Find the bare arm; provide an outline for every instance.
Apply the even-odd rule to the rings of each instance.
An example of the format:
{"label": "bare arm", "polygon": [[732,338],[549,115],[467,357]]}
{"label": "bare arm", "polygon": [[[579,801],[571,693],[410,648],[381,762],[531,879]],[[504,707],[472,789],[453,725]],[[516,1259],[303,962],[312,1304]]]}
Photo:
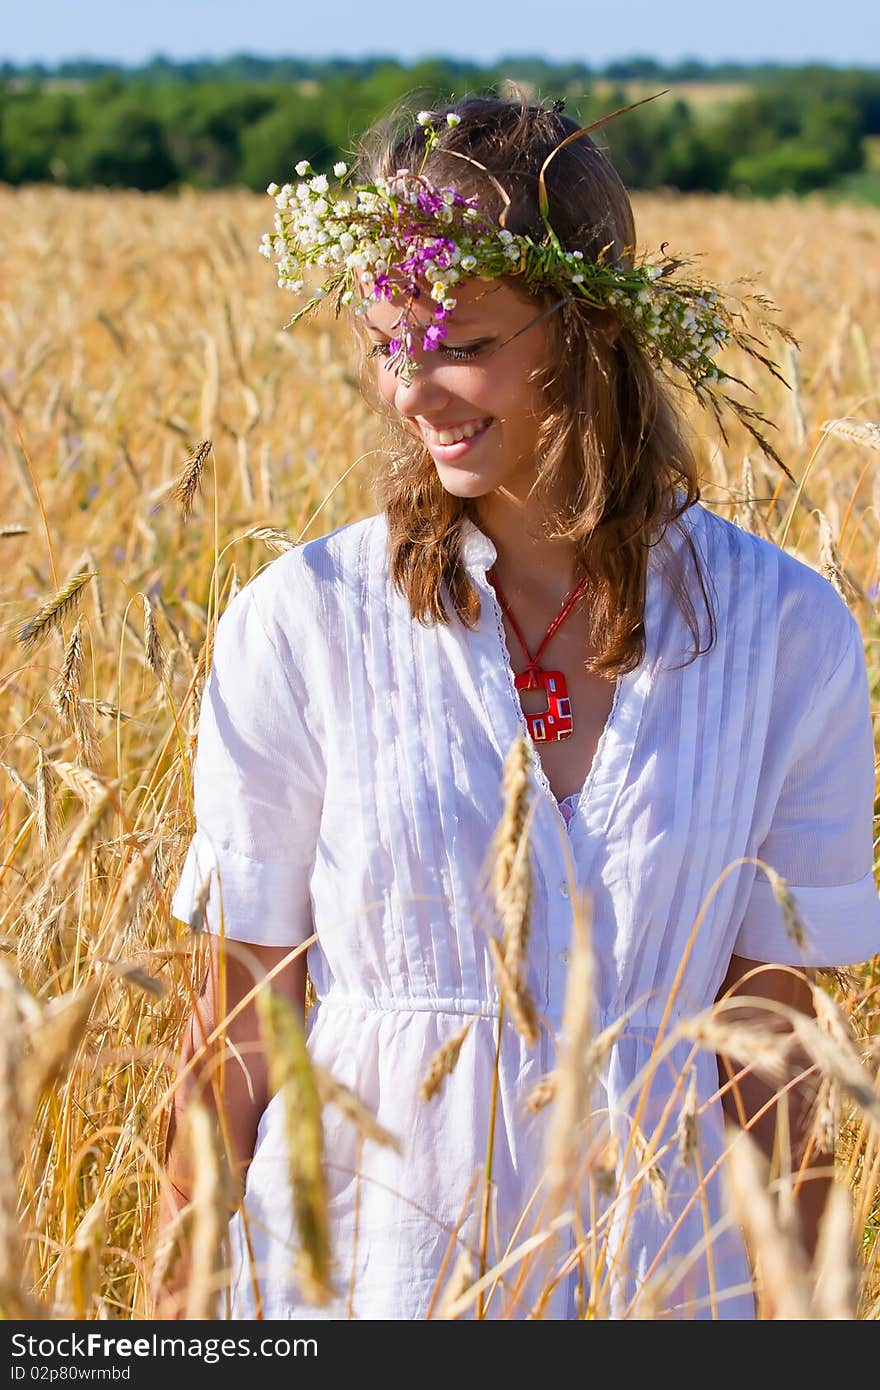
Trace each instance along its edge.
{"label": "bare arm", "polygon": [[[815,1076],[809,1075],[787,1087],[792,1172],[804,1166],[803,1178],[796,1190],[795,1203],[806,1253],[811,1259],[815,1252],[820,1221],[831,1182],[831,1177],[814,1175],[814,1170],[831,1165],[829,1156],[816,1151],[810,1139],[811,1107],[816,1087]],[[718,997],[738,993],[780,1003],[814,1018],[809,981],[791,970],[771,967],[734,955]],[[779,1088],[748,1071],[724,1096],[722,1102],[728,1121],[745,1125],[762,1111],[749,1132],[770,1161],[776,1141],[778,1106],[774,1099]],[[744,1006],[736,1012],[739,1020],[753,1018],[766,1028],[785,1028],[780,1018],[759,1006]],[[719,1056],[719,1075],[723,1084],[741,1068],[733,1060]],[[810,1064],[796,1049],[792,1054],[797,1070],[804,1069]],[[753,970],[757,972],[748,979],[743,978]]]}
{"label": "bare arm", "polygon": [[[269,947],[240,942],[223,943],[216,936],[210,937],[210,957],[199,995],[186,1024],[178,1064],[178,1080],[167,1140],[157,1239],[158,1247],[190,1198],[193,1178],[186,1125],[187,1105],[197,1097],[217,1116],[221,1138],[229,1155],[231,1179],[230,1214],[240,1205],[248,1166],[253,1155],[259,1121],[270,1097],[267,1062],[262,1043],[256,998],[234,1011],[261,978],[291,954],[292,947]],[[304,949],[280,970],[267,987],[289,1000],[303,1018],[305,1006],[306,953]],[[172,1275],[156,1290],[158,1318],[181,1317],[181,1292],[186,1286],[187,1264],[185,1257],[179,1260]],[[213,1045],[205,1046],[216,1026],[235,1012]]]}

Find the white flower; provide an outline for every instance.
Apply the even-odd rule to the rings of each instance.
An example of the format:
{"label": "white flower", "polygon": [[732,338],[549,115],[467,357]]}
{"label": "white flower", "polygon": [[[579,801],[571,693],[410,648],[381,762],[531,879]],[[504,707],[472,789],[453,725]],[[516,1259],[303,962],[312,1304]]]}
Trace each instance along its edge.
{"label": "white flower", "polygon": [[348,167],[346,163],[342,161],[340,161],[334,164],[333,169],[334,175],[338,178],[343,178],[348,171]]}
{"label": "white flower", "polygon": [[461,122],[461,117],[454,113],[448,113],[446,117],[446,122],[449,127],[457,127]]}
{"label": "white flower", "polygon": [[439,280],[432,286],[431,293],[431,297],[436,301],[442,301],[446,296],[446,285],[443,281]]}
{"label": "white flower", "polygon": [[581,274],[576,274],[571,277],[572,283],[578,284],[583,283],[585,277]]}
{"label": "white flower", "polygon": [[476,267],[477,263],[476,257],[471,254],[467,254],[462,257],[460,263],[462,270],[466,271],[471,271]]}
{"label": "white flower", "polygon": [[442,300],[442,306],[448,313],[455,309],[457,301],[454,297],[448,297]]}
{"label": "white flower", "polygon": [[342,249],[345,253],[349,253],[354,250],[355,244],[354,237],[348,232],[344,232],[339,239],[339,243]]}
{"label": "white flower", "polygon": [[329,209],[329,205],[323,197],[319,197],[312,205],[312,211],[314,215],[320,218],[325,216]]}
{"label": "white flower", "polygon": [[513,242],[514,238],[512,233],[508,230],[503,228],[498,231],[497,235],[499,240],[508,245]]}
{"label": "white flower", "polygon": [[353,291],[349,289],[344,292],[341,297],[341,304],[347,304],[352,301],[353,295]]}
{"label": "white flower", "polygon": [[328,178],[325,175],[321,174],[312,178],[309,182],[310,189],[319,195],[327,192],[329,188]]}
{"label": "white flower", "polygon": [[302,292],[304,287],[304,280],[297,280],[289,281],[290,287],[293,293],[298,294]]}
{"label": "white flower", "polygon": [[279,186],[276,182],[271,182],[268,186],[266,191],[269,195],[274,197],[279,191]]}
{"label": "white flower", "polygon": [[420,110],[417,116],[418,123],[423,126],[426,126],[432,123],[433,119],[433,113],[429,110]]}
{"label": "white flower", "polygon": [[392,242],[390,238],[385,237],[381,237],[377,240],[376,244],[382,256],[386,256],[392,247]]}
{"label": "white flower", "polygon": [[309,161],[303,160],[295,165],[295,171],[299,177],[304,178],[309,171],[310,167]]}

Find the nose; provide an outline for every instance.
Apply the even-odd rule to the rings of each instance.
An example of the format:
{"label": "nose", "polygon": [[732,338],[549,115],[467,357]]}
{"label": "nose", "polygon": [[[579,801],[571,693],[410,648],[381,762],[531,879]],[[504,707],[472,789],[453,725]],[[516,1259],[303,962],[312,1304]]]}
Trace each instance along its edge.
{"label": "nose", "polygon": [[437,371],[436,353],[422,351],[414,345],[412,356],[414,368],[407,381],[403,372],[395,378],[393,401],[395,408],[401,416],[411,418],[420,414],[428,415],[441,409],[449,399],[449,393],[442,384]]}

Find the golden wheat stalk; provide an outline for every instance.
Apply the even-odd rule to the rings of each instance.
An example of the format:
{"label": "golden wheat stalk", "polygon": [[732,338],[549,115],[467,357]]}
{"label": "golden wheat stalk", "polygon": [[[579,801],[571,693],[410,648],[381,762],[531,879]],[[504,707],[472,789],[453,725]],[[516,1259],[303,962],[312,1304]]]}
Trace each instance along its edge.
{"label": "golden wheat stalk", "polygon": [[33,1115],[42,1094],[56,1079],[67,1071],[79,1045],[85,1034],[100,986],[93,981],[56,998],[43,1008],[41,1021],[38,1029],[34,1031],[32,1048],[22,1066],[21,1083],[22,1113],[29,1117]]}
{"label": "golden wheat stalk", "polygon": [[92,1310],[93,1301],[98,1289],[101,1270],[101,1257],[107,1242],[106,1234],[109,1205],[107,1198],[99,1195],[86,1210],[79,1223],[67,1251],[67,1266],[66,1275],[73,1316],[78,1319],[85,1319]]}
{"label": "golden wheat stalk", "polygon": [[767,1162],[746,1130],[738,1130],[726,1153],[723,1172],[734,1210],[758,1270],[760,1283],[765,1295],[772,1298],[772,1316],[776,1319],[808,1320],[810,1312],[810,1293],[806,1264],[802,1248],[781,1221],[778,1208],[769,1195]]}
{"label": "golden wheat stalk", "polygon": [[40,746],[38,754],[38,762],[36,774],[36,825],[39,843],[44,855],[48,856],[52,849],[55,840],[56,824],[53,775],[51,765],[45,756],[44,751]]}
{"label": "golden wheat stalk", "polygon": [[453,1072],[458,1060],[465,1039],[473,1023],[472,1018],[455,1034],[438,1048],[430,1062],[418,1092],[424,1101],[430,1101],[441,1089],[445,1078]]}
{"label": "golden wheat stalk", "polygon": [[39,1007],[5,964],[0,964],[0,1037],[4,1041],[0,1051],[0,1111],[4,1119],[0,1127],[0,1315],[5,1319],[33,1318],[36,1314],[30,1291],[30,1242],[25,1241],[19,1210],[20,1169],[25,1135],[22,1110],[21,1069],[29,1025],[35,1012],[39,1016]]}
{"label": "golden wheat stalk", "polygon": [[880,452],[880,424],[843,418],[825,421],[821,427],[823,432],[827,432],[855,443],[876,452]]}
{"label": "golden wheat stalk", "polygon": [[441,1320],[449,1320],[455,1316],[454,1309],[459,1299],[463,1297],[473,1282],[476,1272],[476,1268],[473,1258],[467,1250],[462,1250],[459,1254],[449,1279],[445,1286],[436,1311],[436,1319]]}
{"label": "golden wheat stalk", "polygon": [[506,965],[502,947],[497,938],[490,936],[488,944],[500,995],[517,1031],[531,1047],[536,1045],[539,1036],[538,1013],[534,1000],[520,971],[512,972]]}
{"label": "golden wheat stalk", "polygon": [[812,1060],[824,1074],[834,1079],[875,1125],[880,1125],[880,1092],[851,1042],[843,1042],[817,1025],[816,1020],[796,1012],[792,1018],[792,1031]]}
{"label": "golden wheat stalk", "polygon": [[531,1089],[523,1103],[523,1110],[527,1113],[536,1113],[554,1101],[558,1090],[558,1072],[554,1070],[547,1075]]}
{"label": "golden wheat stalk", "polygon": [[844,601],[850,603],[855,596],[855,591],[844,570],[830,521],[823,511],[819,510],[820,545],[819,560],[819,570],[830,582]]}
{"label": "golden wheat stalk", "polygon": [[340,1082],[325,1068],[315,1065],[313,1069],[318,1093],[322,1104],[332,1103],[350,1120],[364,1137],[383,1146],[401,1152],[401,1140],[378,1123],[375,1115],[350,1088]]}
{"label": "golden wheat stalk", "polygon": [[574,1181],[578,1171],[584,1121],[591,1108],[591,1094],[595,1071],[595,1058],[590,1052],[595,1030],[596,988],[596,969],[592,938],[593,907],[590,894],[573,897],[573,933],[563,1006],[559,1067],[556,1073],[556,1093],[547,1143],[546,1166],[549,1191],[554,1201],[561,1200],[565,1187]]}
{"label": "golden wheat stalk", "polygon": [[819,1229],[819,1235],[813,1265],[813,1294],[811,1316],[819,1320],[855,1320],[858,1312],[861,1280],[853,1235],[853,1205],[848,1190],[838,1182],[834,1182],[828,1193]]}
{"label": "golden wheat stalk", "polygon": [[493,866],[491,884],[497,910],[503,926],[504,961],[512,975],[518,973],[527,955],[532,896],[532,874],[529,851],[530,754],[526,737],[520,733],[514,741],[505,760],[502,778],[503,812],[493,840],[492,849]]}
{"label": "golden wheat stalk", "polygon": [[112,808],[109,791],[88,809],[74,828],[62,853],[50,869],[50,876],[57,884],[62,884],[80,859],[86,849],[91,846],[105,817]]}
{"label": "golden wheat stalk", "polygon": [[170,493],[171,498],[179,503],[181,519],[186,522],[191,514],[193,502],[199,490],[203,468],[212,448],[212,440],[207,439],[200,442],[186,463],[181,474]]}
{"label": "golden wheat stalk", "polygon": [[19,773],[15,767],[0,758],[0,765],[6,772],[15,785],[21,790],[27,801],[29,808],[34,809],[36,805],[36,795],[35,790]]}
{"label": "golden wheat stalk", "polygon": [[303,1298],[318,1305],[328,1302],[335,1294],[330,1277],[331,1257],[326,1179],[323,1161],[323,1131],[320,1096],[302,1025],[290,1004],[274,992],[262,990],[256,996],[259,1016],[265,1044],[272,1091],[282,1093],[287,1140],[288,1172],[298,1235],[297,1267]]}
{"label": "golden wheat stalk", "polygon": [[79,604],[84,589],[94,576],[94,572],[75,575],[61,588],[30,618],[21,625],[18,632],[18,642],[29,652],[33,650],[73,612]]}
{"label": "golden wheat stalk", "polygon": [[679,1160],[684,1168],[689,1168],[693,1164],[699,1149],[699,1124],[697,1078],[696,1069],[692,1067],[690,1078],[681,1110],[677,1132]]}
{"label": "golden wheat stalk", "polygon": [[775,900],[780,908],[784,929],[791,940],[802,950],[808,946],[808,936],[794,896],[789,887],[788,881],[769,865],[761,861],[761,865],[767,876]]}
{"label": "golden wheat stalk", "polygon": [[90,807],[109,794],[110,785],[104,778],[89,767],[54,758],[51,763],[52,770],[65,787],[74,792],[85,806]]}
{"label": "golden wheat stalk", "polygon": [[228,1218],[227,1181],[226,1163],[220,1146],[215,1119],[203,1103],[192,1100],[189,1107],[189,1118],[192,1146],[194,1180],[192,1198],[192,1250],[190,1276],[187,1291],[186,1316],[187,1320],[212,1320],[217,1317],[217,1307],[220,1291],[220,1275],[223,1265],[223,1250]]}
{"label": "golden wheat stalk", "polygon": [[147,664],[157,680],[161,681],[163,677],[164,653],[156,624],[153,608],[148,597],[144,593],[140,593],[144,615],[144,648]]}
{"label": "golden wheat stalk", "polygon": [[734,1059],[750,1068],[758,1075],[771,1082],[782,1083],[788,1075],[792,1041],[790,1035],[753,1022],[732,1022],[723,1016],[728,1011],[719,1006],[711,1009],[685,1018],[676,1028],[674,1036],[689,1039],[707,1051]]}
{"label": "golden wheat stalk", "polygon": [[73,707],[79,697],[80,671],[83,657],[82,620],[80,615],[74,626],[65,648],[58,677],[51,689],[50,698],[56,712],[61,720],[72,727],[74,723]]}
{"label": "golden wheat stalk", "polygon": [[655,1160],[653,1144],[637,1123],[633,1129],[633,1146],[638,1161],[646,1176],[655,1208],[659,1216],[665,1220],[669,1220],[668,1182],[662,1169]]}
{"label": "golden wheat stalk", "polygon": [[287,534],[268,527],[253,527],[244,533],[244,538],[259,540],[275,553],[284,553],[296,547],[296,543]]}

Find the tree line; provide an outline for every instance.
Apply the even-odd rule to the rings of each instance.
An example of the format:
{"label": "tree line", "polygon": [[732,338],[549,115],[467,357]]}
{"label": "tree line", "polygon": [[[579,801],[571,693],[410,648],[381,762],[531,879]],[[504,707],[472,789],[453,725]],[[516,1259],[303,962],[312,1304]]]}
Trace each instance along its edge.
{"label": "tree line", "polygon": [[583,63],[552,64],[539,59],[509,59],[489,67],[443,58],[408,65],[390,58],[316,61],[236,56],[221,62],[172,62],[159,56],[138,70],[84,60],[55,67],[0,65],[0,181],[14,185],[47,182],[74,187],[128,187],[148,191],[240,185],[256,191],[291,178],[294,162],[306,156],[317,170],[347,156],[362,129],[412,92],[421,106],[464,93],[507,92],[511,81],[544,100],[562,97],[571,116],[583,124],[654,89],[670,86],[668,94],[604,127],[601,137],[626,183],[632,188],[725,191],[762,196],[835,188],[880,200],[880,174],[870,168],[872,142],[880,136],[880,72],[823,67],[709,66],[693,61],[667,68],[647,58],[633,58],[595,71]]}

